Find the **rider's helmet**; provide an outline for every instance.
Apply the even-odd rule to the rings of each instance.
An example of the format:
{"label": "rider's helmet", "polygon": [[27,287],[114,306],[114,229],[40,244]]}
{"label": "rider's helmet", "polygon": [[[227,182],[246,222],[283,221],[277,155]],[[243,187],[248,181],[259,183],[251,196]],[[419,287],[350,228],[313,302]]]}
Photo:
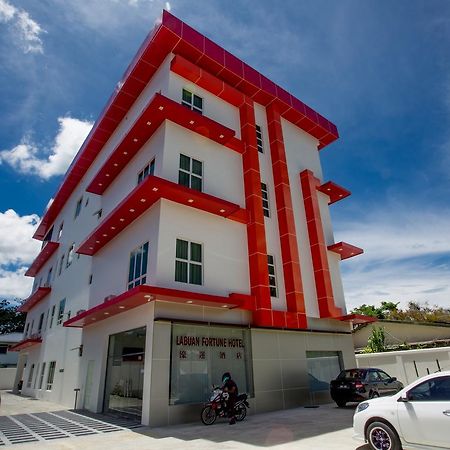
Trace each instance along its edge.
{"label": "rider's helmet", "polygon": [[222,376],[222,382],[223,384],[230,379],[231,379],[231,374],[229,372],[225,372]]}

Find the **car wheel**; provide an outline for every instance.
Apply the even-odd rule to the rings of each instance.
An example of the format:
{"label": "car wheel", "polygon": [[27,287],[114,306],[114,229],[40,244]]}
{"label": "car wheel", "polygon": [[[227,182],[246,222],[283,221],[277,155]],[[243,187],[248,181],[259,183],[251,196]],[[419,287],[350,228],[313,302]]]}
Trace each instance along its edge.
{"label": "car wheel", "polygon": [[396,433],[392,427],[384,423],[380,422],[374,422],[369,425],[367,432],[367,438],[370,448],[374,450],[401,450],[401,444],[399,439]]}
{"label": "car wheel", "polygon": [[346,404],[347,402],[343,400],[338,400],[340,401],[336,401],[337,406],[341,408],[346,406]]}

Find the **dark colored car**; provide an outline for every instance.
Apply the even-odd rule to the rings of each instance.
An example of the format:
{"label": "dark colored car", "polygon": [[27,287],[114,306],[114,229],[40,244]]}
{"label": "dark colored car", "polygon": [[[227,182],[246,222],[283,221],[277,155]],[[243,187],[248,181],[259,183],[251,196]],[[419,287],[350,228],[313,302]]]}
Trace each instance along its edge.
{"label": "dark colored car", "polygon": [[332,398],[339,407],[344,407],[347,402],[357,402],[381,396],[387,396],[392,395],[404,388],[403,384],[394,377],[390,377],[387,373],[380,369],[374,368],[354,368],[356,369],[343,370],[336,379],[331,381],[330,386],[330,393]]}

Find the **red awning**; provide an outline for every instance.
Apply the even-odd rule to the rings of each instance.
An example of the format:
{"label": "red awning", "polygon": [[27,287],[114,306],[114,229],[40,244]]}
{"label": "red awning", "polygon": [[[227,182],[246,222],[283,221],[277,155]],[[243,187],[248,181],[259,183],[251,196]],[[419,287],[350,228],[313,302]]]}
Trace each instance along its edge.
{"label": "red awning", "polygon": [[51,291],[51,287],[49,286],[40,286],[39,288],[28,297],[18,309],[19,312],[26,312],[30,311],[33,307],[47,296]]}
{"label": "red awning", "polygon": [[[166,119],[208,138],[220,144],[227,145],[235,135],[234,131],[203,115],[193,111],[174,101],[162,95],[157,92],[131,128],[100,169],[86,190],[93,193],[101,195],[153,134]],[[243,145],[236,147],[234,140],[231,145],[233,150],[243,152]]]}
{"label": "red awning", "polygon": [[340,242],[335,244],[334,244],[327,247],[329,251],[335,252],[336,253],[340,255],[341,259],[342,260],[350,258],[358,255],[363,253],[365,251],[364,250],[358,247],[352,245],[345,242]]}
{"label": "red awning", "polygon": [[53,254],[60,245],[58,242],[53,242],[49,241],[43,247],[40,252],[26,272],[25,275],[27,276],[34,277]]}
{"label": "red awning", "polygon": [[178,184],[155,176],[149,176],[141,183],[112,211],[78,248],[75,252],[92,256],[121,232],[155,203],[162,198],[236,221],[243,223],[247,222],[247,212],[238,205],[199,191],[182,186]]}
{"label": "red awning", "polygon": [[20,351],[29,347],[42,343],[42,339],[39,335],[34,337],[30,337],[23,340],[9,347],[8,351],[13,351],[15,352]]}
{"label": "red awning", "polygon": [[379,320],[375,317],[365,315],[357,314],[350,314],[336,318],[341,321],[346,321],[350,322],[354,324],[360,324],[376,322]]}
{"label": "red awning", "polygon": [[108,300],[88,310],[84,311],[64,322],[64,327],[76,327],[81,328],[109,318],[150,302],[155,301],[162,301],[205,306],[229,309],[238,308],[251,310],[253,306],[254,300],[252,296],[248,295],[232,293],[227,297],[166,288],[146,285],[141,285]]}
{"label": "red awning", "polygon": [[322,192],[329,196],[329,204],[332,204],[342,199],[351,195],[351,192],[348,190],[331,181],[329,181],[317,187],[317,191],[318,190]]}

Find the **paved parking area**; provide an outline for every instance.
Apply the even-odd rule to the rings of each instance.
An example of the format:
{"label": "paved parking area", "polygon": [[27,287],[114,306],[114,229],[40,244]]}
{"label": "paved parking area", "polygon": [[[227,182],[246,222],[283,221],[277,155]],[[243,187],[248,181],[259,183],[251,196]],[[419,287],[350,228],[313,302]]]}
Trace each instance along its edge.
{"label": "paved parking area", "polygon": [[[138,427],[132,429],[126,428],[126,423],[114,423],[100,415],[83,416],[69,411],[62,411],[61,406],[42,402],[42,408],[38,407],[41,402],[4,393],[0,410],[0,439],[5,442],[1,448],[22,449],[96,449],[100,448],[117,449],[181,449],[247,449],[264,448],[271,449],[366,450],[367,446],[360,446],[352,438],[352,419],[354,408],[337,408],[334,404],[324,405],[317,408],[299,408],[256,415],[250,414],[245,421],[232,426],[223,420],[218,420],[213,426],[205,426],[199,423],[159,428]],[[10,438],[6,437],[4,429],[14,437],[14,427],[24,428],[31,436],[30,440],[12,444]]]}

